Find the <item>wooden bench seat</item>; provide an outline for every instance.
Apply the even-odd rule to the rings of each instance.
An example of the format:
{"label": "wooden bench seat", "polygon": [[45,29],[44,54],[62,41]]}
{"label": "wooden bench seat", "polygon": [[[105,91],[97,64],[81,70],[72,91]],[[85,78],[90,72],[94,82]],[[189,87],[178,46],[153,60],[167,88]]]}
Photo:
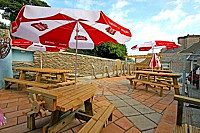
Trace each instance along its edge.
{"label": "wooden bench seat", "polygon": [[167,85],[167,86],[171,91],[171,87],[174,87],[175,86],[171,83],[174,82],[170,79],[161,78],[157,78],[155,79],[159,82],[161,82],[166,85]]}
{"label": "wooden bench seat", "polygon": [[130,81],[130,85],[133,85],[133,78],[134,80],[135,76],[127,76],[126,79]]}
{"label": "wooden bench seat", "polygon": [[101,110],[96,113],[84,126],[84,127],[81,128],[78,133],[99,133],[102,129],[103,127],[107,125],[109,119],[109,121],[112,121],[112,113],[114,109],[115,108],[113,104],[109,103],[108,105],[102,107]]}
{"label": "wooden bench seat", "polygon": [[58,83],[56,84],[60,87],[61,86],[66,86],[75,84],[75,81],[68,81],[66,82]]}
{"label": "wooden bench seat", "polygon": [[40,82],[30,81],[24,80],[12,78],[4,78],[5,84],[5,89],[9,88],[12,84],[13,83],[17,83],[18,85],[18,90],[22,90],[22,86],[20,85],[32,86],[39,87],[47,89],[48,88],[55,88],[59,85],[53,84],[39,83]]}
{"label": "wooden bench seat", "polygon": [[[137,82],[143,83],[146,84],[146,89],[147,91],[149,86],[150,88],[150,86],[147,85],[151,85],[155,86],[160,87],[160,91],[159,95],[162,96],[163,94],[163,87],[167,87],[168,86],[162,83],[149,81],[140,79],[133,79],[134,85],[133,83],[133,88],[136,89],[136,86]],[[151,87],[153,89],[157,92],[158,91],[154,88],[156,87]]]}
{"label": "wooden bench seat", "polygon": [[[50,90],[36,87],[30,87],[26,89],[29,93],[29,99],[32,104],[33,105],[31,110],[27,112],[23,112],[25,113],[23,114],[27,116],[27,127],[31,129],[34,129],[35,125],[35,114],[39,114],[44,112],[40,110],[47,110],[51,112],[51,118],[50,122],[43,127],[43,132],[57,132],[61,129],[67,125],[75,118],[76,118],[77,112],[80,117],[80,115],[79,111],[83,109],[84,115],[85,116],[89,116],[89,121],[93,115],[93,107],[92,109],[93,104],[94,94],[96,93],[97,89],[96,85],[94,84],[79,84],[75,87],[76,86],[66,86],[62,87],[54,88]],[[36,111],[35,107],[36,105],[40,107]],[[41,101],[40,96],[42,96],[42,100]],[[34,111],[34,115],[32,111],[32,109]]]}
{"label": "wooden bench seat", "polygon": [[182,124],[181,126],[177,125],[176,125],[173,131],[173,133],[200,133],[200,128],[190,125],[188,126],[187,124]]}

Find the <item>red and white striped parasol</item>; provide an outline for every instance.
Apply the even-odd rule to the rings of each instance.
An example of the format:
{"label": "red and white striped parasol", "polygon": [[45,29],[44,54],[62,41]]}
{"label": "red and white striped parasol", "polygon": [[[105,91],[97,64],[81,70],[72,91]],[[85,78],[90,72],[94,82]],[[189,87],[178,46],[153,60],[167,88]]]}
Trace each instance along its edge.
{"label": "red and white striped parasol", "polygon": [[[73,9],[54,8],[46,7],[38,7],[36,6],[24,5],[20,11],[15,21],[11,25],[11,31],[12,35],[32,41],[32,42],[41,43],[45,45],[55,46],[67,48],[68,47],[76,49],[76,54],[77,56],[77,49],[93,49],[95,45],[99,45],[105,42],[121,43],[123,44],[131,39],[131,34],[130,30],[118,24],[105,15],[102,11],[81,10]],[[75,79],[76,81],[77,61],[77,57],[76,55],[75,71]]]}
{"label": "red and white striped parasol", "polygon": [[149,51],[151,49],[161,49],[163,48],[168,49],[172,49],[177,48],[181,45],[174,43],[176,42],[168,41],[162,41],[156,40],[158,41],[154,41],[146,42],[142,44],[135,45],[130,49],[135,50],[139,49],[137,50],[142,51]]}

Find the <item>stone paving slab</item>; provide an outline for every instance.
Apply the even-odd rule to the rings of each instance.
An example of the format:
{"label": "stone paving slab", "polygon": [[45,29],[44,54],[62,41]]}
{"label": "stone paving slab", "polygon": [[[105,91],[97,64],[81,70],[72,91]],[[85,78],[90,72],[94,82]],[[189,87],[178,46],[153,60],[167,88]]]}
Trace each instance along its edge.
{"label": "stone paving slab", "polygon": [[128,116],[138,115],[141,113],[139,112],[130,106],[126,106],[128,107],[119,107],[117,108],[123,115]]}
{"label": "stone paving slab", "polygon": [[122,100],[112,100],[114,101],[109,101],[114,104],[115,107],[119,107],[128,106],[128,104]]}
{"label": "stone paving slab", "polygon": [[157,124],[156,124],[143,115],[139,115],[135,116],[131,116],[127,118],[141,131],[149,130],[157,127]]}
{"label": "stone paving slab", "polygon": [[132,98],[126,95],[122,94],[123,95],[118,95],[116,96],[124,100],[126,99],[130,99]]}
{"label": "stone paving slab", "polygon": [[155,129],[149,129],[151,130],[143,131],[141,132],[143,133],[154,133],[155,131]]}
{"label": "stone paving slab", "polygon": [[142,114],[150,113],[155,112],[155,111],[150,108],[146,106],[141,104],[142,105],[138,105],[132,106],[134,108]]}
{"label": "stone paving slab", "polygon": [[[129,82],[123,75],[122,77],[104,78],[105,79],[92,80],[88,77],[87,81],[97,84],[99,93],[102,96],[96,95],[94,101],[94,108],[96,112],[107,100],[114,104],[116,108],[113,114],[113,121],[108,124],[106,128],[103,128],[102,133],[142,133],[153,133],[155,130],[155,133],[164,133],[166,129],[170,129],[166,131],[172,131],[175,124],[175,120],[177,108],[177,103],[167,102],[158,102],[161,101],[166,101],[163,99],[168,99],[170,98],[173,102],[173,94],[174,96],[173,88],[171,91],[167,90],[163,90],[165,95],[161,98],[157,93],[146,91],[143,85],[134,90],[130,87]],[[31,107],[28,101],[26,104],[24,98],[21,98],[22,96],[27,98],[27,93],[19,91],[7,90],[0,90],[0,106],[3,110],[5,116],[7,116],[11,113],[12,114],[18,114],[16,115],[9,116],[13,118],[8,118],[8,122],[6,126],[0,128],[0,133],[7,130],[12,131],[17,128],[18,128],[17,132],[21,133],[26,130],[26,117],[22,116],[21,112],[20,110]],[[59,132],[66,133],[77,133],[84,124],[79,122],[73,122],[73,121]],[[37,130],[30,131],[30,133],[38,133],[42,132],[42,128],[35,129]],[[162,109],[162,114],[156,112],[158,107],[166,107]],[[166,116],[169,114],[174,114],[170,118]],[[101,94],[104,87],[104,95]],[[23,105],[20,104],[23,99]],[[173,119],[173,122],[170,120]],[[41,121],[40,119],[37,120]]]}
{"label": "stone paving slab", "polygon": [[141,105],[141,103],[136,100],[132,99],[125,99],[124,101],[130,105]]}
{"label": "stone paving slab", "polygon": [[148,114],[143,114],[157,124],[159,123],[162,116],[162,115],[156,112]]}
{"label": "stone paving slab", "polygon": [[108,100],[112,101],[113,100],[120,100],[120,98],[115,95],[108,95],[110,96],[105,96]]}

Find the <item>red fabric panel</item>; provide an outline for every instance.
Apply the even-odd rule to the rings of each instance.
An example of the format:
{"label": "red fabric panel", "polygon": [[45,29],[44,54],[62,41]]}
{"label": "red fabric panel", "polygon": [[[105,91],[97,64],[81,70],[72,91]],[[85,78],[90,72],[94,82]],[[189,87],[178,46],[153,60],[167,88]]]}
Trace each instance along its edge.
{"label": "red fabric panel", "polygon": [[153,47],[141,47],[140,46],[139,51],[148,51]]}
{"label": "red fabric panel", "polygon": [[130,30],[118,24],[112,20],[108,17],[101,11],[100,13],[100,17],[98,21],[95,21],[103,24],[107,24],[113,29],[120,32],[120,33],[125,35],[129,37],[131,37],[132,36]]}
{"label": "red fabric panel", "polygon": [[99,30],[85,24],[80,22],[80,23],[82,26],[86,31],[94,43],[95,45],[99,45],[105,42],[110,42],[117,43],[117,41],[111,37],[100,31]]}
{"label": "red fabric panel", "polygon": [[176,45],[175,42],[167,41],[154,41],[156,42],[156,46],[172,46]]}
{"label": "red fabric panel", "polygon": [[61,26],[46,33],[41,36],[40,37],[40,42],[43,44],[45,44],[53,46],[66,47],[64,48],[68,47],[68,44],[73,30],[76,24],[76,22],[74,22]]}
{"label": "red fabric panel", "polygon": [[32,43],[33,45],[33,42],[23,39],[12,39],[12,46],[14,47],[18,47],[22,48],[27,49],[27,47],[29,47]]}
{"label": "red fabric panel", "polygon": [[46,47],[46,51],[55,52],[59,52],[61,50],[59,48],[55,47]]}
{"label": "red fabric panel", "polygon": [[137,45],[136,45],[131,48],[133,50],[137,48]]}
{"label": "red fabric panel", "polygon": [[29,45],[33,44],[33,42],[23,39],[12,39],[12,45],[28,45],[29,47]]}

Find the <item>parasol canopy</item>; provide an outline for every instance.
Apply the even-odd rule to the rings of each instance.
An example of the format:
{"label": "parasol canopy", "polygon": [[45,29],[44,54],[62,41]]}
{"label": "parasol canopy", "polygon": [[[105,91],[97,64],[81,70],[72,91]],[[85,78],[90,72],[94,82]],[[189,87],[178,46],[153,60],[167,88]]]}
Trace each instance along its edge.
{"label": "parasol canopy", "polygon": [[130,30],[118,24],[105,15],[102,11],[89,10],[67,9],[60,8],[40,7],[36,6],[24,5],[20,11],[16,19],[11,25],[11,35],[15,36],[29,40],[33,42],[40,43],[44,45],[55,46],[60,47],[76,49],[76,53],[75,74],[75,86],[76,84],[77,58],[77,49],[93,49],[95,45],[99,45],[105,42],[121,43],[123,44],[131,39],[131,34]]}

